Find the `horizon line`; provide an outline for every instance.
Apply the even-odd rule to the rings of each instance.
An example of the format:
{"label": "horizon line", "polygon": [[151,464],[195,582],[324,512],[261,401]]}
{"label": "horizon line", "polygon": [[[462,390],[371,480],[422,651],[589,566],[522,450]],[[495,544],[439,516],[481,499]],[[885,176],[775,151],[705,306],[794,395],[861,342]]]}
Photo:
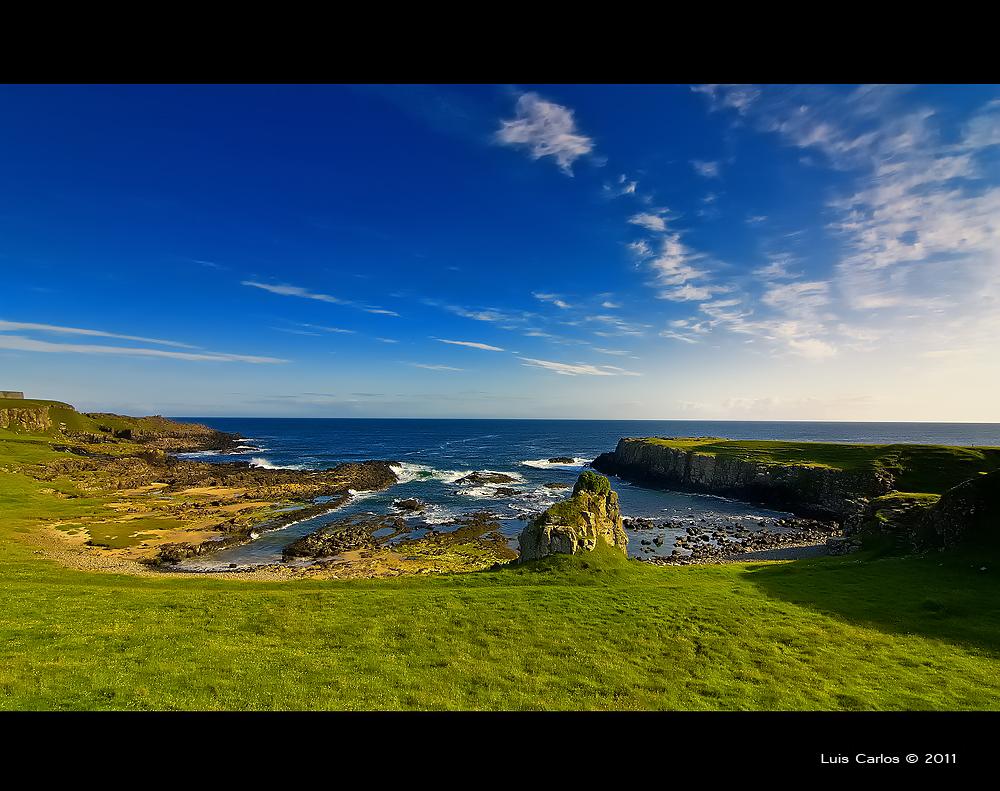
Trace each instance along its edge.
{"label": "horizon line", "polygon": [[1000,426],[1000,421],[950,420],[851,420],[829,419],[748,419],[726,418],[583,418],[511,417],[437,417],[415,416],[294,416],[242,415],[162,415],[170,419],[209,419],[213,418],[263,420],[455,420],[508,421],[590,422],[708,422],[731,423],[837,423],[884,424],[979,425]]}

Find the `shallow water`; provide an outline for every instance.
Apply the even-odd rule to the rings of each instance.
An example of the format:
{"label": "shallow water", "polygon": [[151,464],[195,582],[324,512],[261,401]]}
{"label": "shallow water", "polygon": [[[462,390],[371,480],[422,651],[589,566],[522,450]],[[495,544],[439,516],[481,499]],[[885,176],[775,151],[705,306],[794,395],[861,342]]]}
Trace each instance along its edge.
{"label": "shallow water", "polygon": [[[372,459],[395,460],[400,483],[383,493],[360,492],[337,511],[266,533],[249,544],[185,562],[187,569],[278,562],[283,546],[329,522],[354,513],[389,513],[393,500],[416,497],[430,506],[423,514],[407,516],[411,521],[444,524],[463,514],[486,510],[499,515],[503,531],[513,542],[525,524],[524,516],[540,511],[569,494],[569,489],[546,489],[545,483],[573,484],[582,469],[601,452],[613,450],[620,436],[723,436],[731,438],[861,442],[905,442],[1000,445],[1000,424],[810,423],[777,423],[698,421],[583,421],[204,418],[184,417],[221,430],[238,432],[247,438],[237,454],[202,452],[185,456],[207,461],[243,460],[262,466],[304,469],[329,467],[341,462]],[[760,519],[781,518],[782,513],[719,497],[647,489],[614,479],[624,515],[670,520],[688,524],[731,518],[753,528]],[[678,530],[630,532],[630,554],[640,554],[641,540],[664,534],[662,547],[652,547],[657,554],[670,555]],[[514,482],[483,486],[458,485],[457,479],[475,470],[503,472],[514,477]],[[550,463],[552,457],[573,457],[574,464]],[[517,494],[497,496],[497,487],[513,488]]]}

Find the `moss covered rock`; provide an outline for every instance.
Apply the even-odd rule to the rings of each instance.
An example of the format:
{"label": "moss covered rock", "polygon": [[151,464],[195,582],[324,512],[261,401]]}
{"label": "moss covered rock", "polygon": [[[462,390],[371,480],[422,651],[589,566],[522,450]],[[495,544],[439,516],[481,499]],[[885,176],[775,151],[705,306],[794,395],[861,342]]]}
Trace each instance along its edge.
{"label": "moss covered rock", "polygon": [[591,551],[603,544],[627,554],[628,539],[624,530],[617,493],[613,491],[607,478],[587,470],[579,476],[571,497],[552,506],[528,524],[519,536],[520,561],[534,560],[553,554],[578,554]]}

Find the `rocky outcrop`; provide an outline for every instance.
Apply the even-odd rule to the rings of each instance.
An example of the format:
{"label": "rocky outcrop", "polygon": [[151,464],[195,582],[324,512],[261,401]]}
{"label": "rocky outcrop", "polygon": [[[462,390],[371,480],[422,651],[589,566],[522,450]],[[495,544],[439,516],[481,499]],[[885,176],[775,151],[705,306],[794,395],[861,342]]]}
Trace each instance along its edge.
{"label": "rocky outcrop", "polygon": [[601,543],[627,554],[628,538],[624,529],[617,493],[613,491],[607,478],[587,470],[579,476],[571,497],[552,506],[529,523],[519,536],[520,562],[538,559],[553,554],[577,554],[594,550]]}
{"label": "rocky outcrop", "polygon": [[794,464],[766,463],[673,448],[639,439],[622,438],[613,453],[601,454],[592,464],[593,468],[634,482],[665,488],[702,492],[762,503],[792,511],[801,515],[826,519],[844,519],[862,510],[868,499],[890,492],[893,482],[889,474],[875,470],[847,471],[829,467]]}
{"label": "rocky outcrop", "polygon": [[518,480],[509,474],[490,471],[475,471],[456,480],[456,484],[478,486],[509,483]]}
{"label": "rocky outcrop", "polygon": [[222,432],[197,423],[182,423],[159,416],[135,418],[108,413],[82,413],[95,423],[96,432],[77,432],[75,439],[92,442],[123,440],[173,453],[182,452],[214,450],[224,451],[231,450],[238,445],[241,437],[238,433]]}
{"label": "rocky outcrop", "polygon": [[359,515],[355,515],[334,522],[300,538],[285,547],[282,554],[284,559],[333,557],[349,551],[364,549],[375,549],[379,543],[372,534],[386,527],[400,533],[407,527],[402,517]]}
{"label": "rocky outcrop", "polygon": [[856,549],[868,544],[885,547],[898,552],[920,552],[938,549],[947,549],[966,543],[995,542],[1000,535],[1000,470],[978,475],[949,489],[940,496],[897,492],[873,500],[856,519],[849,520],[845,526],[844,546]]}
{"label": "rocky outcrop", "polygon": [[53,425],[47,406],[29,408],[6,408],[0,409],[0,428],[18,433],[47,433]]}
{"label": "rocky outcrop", "polygon": [[1000,535],[1000,469],[991,473],[979,475],[946,491],[937,502],[923,513],[920,525],[923,539],[933,546],[950,547],[966,540],[977,543],[995,543]]}

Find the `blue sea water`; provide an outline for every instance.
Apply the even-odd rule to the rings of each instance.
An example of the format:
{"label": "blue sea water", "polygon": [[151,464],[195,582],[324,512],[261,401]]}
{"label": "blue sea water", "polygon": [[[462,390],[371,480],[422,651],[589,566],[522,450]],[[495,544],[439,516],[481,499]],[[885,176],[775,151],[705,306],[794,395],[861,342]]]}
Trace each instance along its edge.
{"label": "blue sea water", "polygon": [[[266,533],[252,543],[213,554],[209,561],[189,560],[189,567],[257,564],[278,562],[284,545],[330,521],[358,512],[389,513],[394,499],[417,497],[430,505],[427,512],[414,521],[444,525],[460,514],[487,510],[500,516],[502,528],[512,543],[530,515],[565,497],[569,490],[546,488],[545,483],[573,483],[581,470],[600,453],[613,450],[619,438],[634,436],[717,436],[735,439],[765,439],[804,441],[1000,445],[1000,424],[788,422],[572,420],[302,419],[179,417],[248,438],[236,454],[204,453],[185,455],[209,461],[246,461],[259,466],[320,469],[342,462],[375,459],[396,461],[399,484],[382,493],[359,493],[337,511]],[[648,489],[615,480],[624,515],[668,519],[683,524],[730,518],[749,527],[784,514],[720,497]],[[470,472],[488,470],[514,475],[516,481],[500,485],[517,490],[515,495],[498,495],[496,487],[460,485],[457,480]],[[630,533],[630,553],[646,552],[639,534]],[[670,554],[673,535],[670,531],[657,553]],[[574,464],[550,464],[550,457],[573,457]]]}

